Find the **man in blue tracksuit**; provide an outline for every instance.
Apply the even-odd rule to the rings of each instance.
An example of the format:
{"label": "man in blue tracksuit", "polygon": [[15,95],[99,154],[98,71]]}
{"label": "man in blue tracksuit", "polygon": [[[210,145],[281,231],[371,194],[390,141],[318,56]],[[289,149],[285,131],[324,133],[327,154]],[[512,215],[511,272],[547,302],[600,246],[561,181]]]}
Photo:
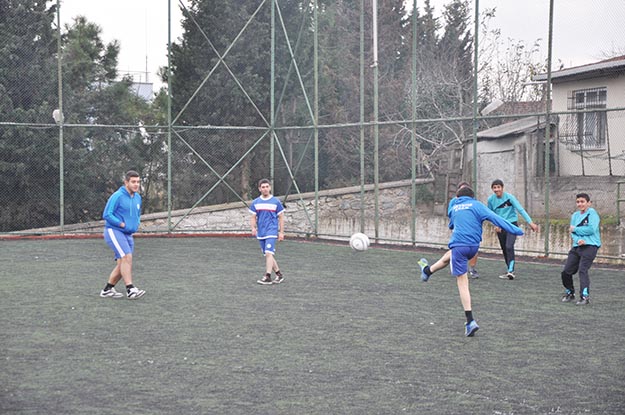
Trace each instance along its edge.
{"label": "man in blue tracksuit", "polygon": [[452,275],[456,276],[457,284],[462,305],[464,309],[467,322],[465,326],[465,336],[472,337],[479,328],[473,317],[467,272],[468,273],[468,262],[477,254],[482,237],[482,223],[487,220],[510,233],[517,235],[523,235],[523,230],[490,211],[484,204],[474,199],[474,191],[469,186],[460,188],[457,192],[457,197],[450,207],[449,214],[450,220],[449,227],[452,231],[452,235],[448,245],[451,251],[450,260],[446,260],[447,254],[430,266],[424,257],[417,262],[421,268],[421,277],[424,282],[428,280],[433,273],[443,268],[449,263]]}
{"label": "man in blue tracksuit", "polygon": [[144,295],[145,291],[139,289],[133,285],[132,276],[132,256],[134,249],[133,233],[137,232],[140,222],[141,205],[142,199],[139,190],[141,181],[139,174],[135,171],[131,170],[126,173],[123,186],[110,196],[103,212],[103,217],[105,221],[104,238],[115,254],[116,265],[110,275],[106,285],[99,295],[104,298],[120,298],[124,295],[116,291],[114,287],[120,279],[124,280],[128,299],[138,299]]}
{"label": "man in blue tracksuit", "polygon": [[[534,223],[531,218],[515,197],[511,194],[504,191],[504,185],[502,180],[497,179],[492,182],[491,187],[494,193],[489,197],[487,202],[488,208],[514,225],[518,227],[518,217],[517,212],[523,217],[533,231],[538,231],[538,225]],[[515,277],[514,271],[515,267],[515,252],[514,247],[516,240],[516,235],[507,232],[500,227],[496,227],[495,229],[504,257],[507,268],[507,272],[499,276],[499,278],[513,280]]]}
{"label": "man in blue tracksuit", "polygon": [[598,249],[601,245],[600,230],[600,217],[594,208],[590,207],[591,204],[590,197],[587,193],[581,193],[576,195],[576,205],[578,210],[572,214],[569,228],[573,243],[568,255],[564,268],[561,274],[562,282],[566,290],[562,298],[562,302],[569,302],[575,299],[575,291],[572,277],[575,273],[579,272],[581,295],[577,305],[585,305],[589,304],[589,295],[590,281],[588,272],[597,254]]}

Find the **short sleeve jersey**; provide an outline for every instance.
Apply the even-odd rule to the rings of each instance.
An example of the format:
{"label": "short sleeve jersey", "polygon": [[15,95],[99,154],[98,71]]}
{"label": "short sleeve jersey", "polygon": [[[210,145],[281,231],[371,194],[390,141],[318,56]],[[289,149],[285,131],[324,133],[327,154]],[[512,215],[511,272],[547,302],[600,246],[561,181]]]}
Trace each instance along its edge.
{"label": "short sleeve jersey", "polygon": [[263,200],[262,196],[255,199],[251,204],[249,208],[250,212],[257,217],[257,239],[276,238],[278,237],[278,215],[283,214],[284,208],[279,199],[273,196]]}

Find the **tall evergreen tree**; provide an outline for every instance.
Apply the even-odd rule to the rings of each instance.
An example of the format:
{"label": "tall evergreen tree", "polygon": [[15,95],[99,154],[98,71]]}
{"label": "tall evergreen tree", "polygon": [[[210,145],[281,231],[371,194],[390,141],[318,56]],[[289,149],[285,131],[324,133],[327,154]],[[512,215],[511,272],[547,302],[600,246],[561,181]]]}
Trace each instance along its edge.
{"label": "tall evergreen tree", "polygon": [[[248,0],[237,3],[208,0],[193,0],[183,20],[183,35],[181,41],[172,46],[172,88],[174,115],[177,119],[176,126],[197,125],[269,127],[271,120],[270,97],[271,73],[271,3]],[[249,197],[257,179],[268,174],[268,139],[251,154],[244,157],[245,153],[260,138],[257,131],[236,131],[208,129],[181,133],[191,148],[180,140],[175,141],[175,182],[185,196],[175,199],[179,207],[190,206],[218,179],[204,163],[208,162],[221,176],[243,157],[237,169],[225,180],[245,197]],[[276,12],[276,80],[286,82],[284,77],[291,62],[285,36],[281,33],[279,13],[285,23],[292,48],[302,14],[309,11],[301,2],[292,0],[275,3],[280,10]],[[221,192],[215,192],[203,203],[215,203],[237,199],[230,191],[221,186]],[[287,105],[294,102],[287,96],[281,103]],[[277,82],[275,86],[276,95],[280,93],[281,84]],[[286,91],[293,94],[299,87],[295,86]],[[286,110],[276,109],[276,113],[286,114]],[[293,77],[289,83],[296,84]]]}
{"label": "tall evergreen tree", "polygon": [[[139,125],[144,123],[149,124],[153,115],[147,102],[131,92],[131,79],[117,80],[117,61],[120,45],[116,40],[106,44],[101,39],[101,27],[78,15],[71,25],[66,25],[62,38],[62,54],[64,85],[64,104],[65,122],[72,124],[100,124],[112,127],[67,127],[65,136],[66,206],[66,219],[68,223],[98,219],[109,194],[119,186],[122,173],[132,168],[140,172],[151,159],[162,155],[154,150],[162,147],[162,140],[155,140],[146,133],[142,134]],[[151,194],[144,194],[145,207],[152,203]],[[117,125],[136,126],[136,128],[116,127]],[[150,177],[144,177],[144,183],[149,183]]]}
{"label": "tall evergreen tree", "polygon": [[[109,191],[119,184],[119,174],[131,167],[141,170],[152,147],[161,145],[141,136],[138,128],[95,128],[75,127],[70,124],[124,124],[137,125],[140,120],[150,124],[153,113],[146,103],[130,92],[130,79],[119,83],[115,81],[119,46],[114,42],[105,46],[100,37],[100,28],[79,16],[71,26],[66,26],[61,37],[64,116],[64,123],[69,124],[64,129],[64,215],[66,223],[98,219]],[[57,52],[58,44],[55,23],[55,7],[45,8],[46,2],[0,0],[0,104],[1,121],[30,124],[51,123],[53,110],[58,107]],[[16,126],[0,128],[0,184],[4,188],[0,210],[0,231],[28,229],[59,224],[60,189],[59,176],[59,131],[57,127],[43,129],[35,126]]]}
{"label": "tall evergreen tree", "polygon": [[[0,121],[22,123],[51,123],[53,109],[57,107],[56,90],[57,82],[54,55],[56,51],[56,37],[52,27],[55,7],[47,8],[46,2],[30,0],[0,0],[0,117]],[[3,189],[0,206],[0,231],[11,231],[58,222],[58,140],[55,140],[56,130],[52,129],[45,130],[22,127],[2,127],[0,131],[0,185]]]}

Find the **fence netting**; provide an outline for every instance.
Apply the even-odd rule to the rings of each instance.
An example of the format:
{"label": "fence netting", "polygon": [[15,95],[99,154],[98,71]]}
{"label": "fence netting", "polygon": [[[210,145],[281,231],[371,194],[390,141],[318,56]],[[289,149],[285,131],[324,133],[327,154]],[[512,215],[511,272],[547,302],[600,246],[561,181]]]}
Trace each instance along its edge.
{"label": "fence netting", "polygon": [[[541,0],[534,25],[543,26],[535,40],[517,40],[501,33],[519,33],[527,22],[509,17],[526,9],[522,1],[500,13],[487,2],[478,13],[478,39],[475,32],[475,2],[454,0],[439,4],[404,1],[328,1],[248,0],[234,4],[170,1],[168,7],[181,8],[183,37],[172,40],[170,66],[161,68],[162,88],[146,96],[134,79],[117,71],[120,42],[103,42],[102,28],[80,15],[57,27],[64,3],[28,1],[8,2],[0,17],[0,177],[0,232],[27,232],[99,220],[108,196],[120,186],[122,173],[133,168],[142,174],[143,213],[182,211],[232,203],[244,206],[257,195],[257,180],[267,177],[274,182],[274,193],[292,204],[306,206],[306,234],[325,233],[313,228],[328,215],[344,214],[351,224],[333,227],[341,238],[358,229],[377,233],[394,214],[407,229],[387,237],[415,244],[420,217],[444,214],[460,180],[470,182],[485,203],[493,180],[500,178],[537,221],[566,220],[575,209],[575,193],[588,192],[608,223],[619,223],[618,192],[625,177],[625,102],[621,97],[625,58],[607,46],[595,52],[607,55],[584,63],[598,66],[595,73],[575,64],[568,75],[558,68],[570,42],[583,42],[584,30],[564,39],[565,22],[554,15],[551,88],[546,85],[550,2]],[[352,189],[331,213],[304,201],[304,196],[317,200],[345,188]],[[608,21],[617,15],[596,2],[594,12]],[[371,194],[386,188],[399,189],[380,196],[372,202]]]}

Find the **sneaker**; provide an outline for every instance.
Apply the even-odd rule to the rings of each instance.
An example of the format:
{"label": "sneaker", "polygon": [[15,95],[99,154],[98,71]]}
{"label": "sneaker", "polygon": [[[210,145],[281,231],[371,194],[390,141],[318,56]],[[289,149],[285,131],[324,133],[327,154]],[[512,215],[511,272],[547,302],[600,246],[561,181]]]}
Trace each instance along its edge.
{"label": "sneaker", "polygon": [[587,297],[582,296],[579,301],[576,302],[576,305],[586,305],[590,304],[589,298]]}
{"label": "sneaker", "polygon": [[475,279],[479,278],[479,274],[477,270],[474,268],[470,268],[469,270],[469,274],[470,278]]}
{"label": "sneaker", "polygon": [[101,290],[100,295],[100,297],[107,298],[119,298],[123,297],[123,294],[116,291],[115,288],[112,288],[108,290]]}
{"label": "sneaker", "polygon": [[515,277],[514,273],[510,272],[508,272],[505,274],[499,275],[499,278],[502,279],[514,280],[515,278]]}
{"label": "sneaker", "polygon": [[570,302],[574,300],[575,300],[575,294],[573,293],[566,293],[562,296],[561,301],[562,302]]}
{"label": "sneaker", "polygon": [[284,280],[284,276],[282,275],[278,276],[277,274],[273,281],[273,284],[279,284],[283,282]]}
{"label": "sneaker", "polygon": [[270,276],[266,275],[265,275],[259,280],[257,280],[257,283],[263,285],[269,285],[273,283]]}
{"label": "sneaker", "polygon": [[133,287],[128,290],[127,291],[127,298],[131,300],[134,300],[142,297],[146,292],[143,290],[141,290],[136,287]]}
{"label": "sneaker", "polygon": [[431,275],[427,275],[424,271],[425,268],[429,265],[427,259],[423,258],[421,258],[418,262],[419,267],[420,265],[421,271],[421,278],[423,282],[427,282],[429,279]]}
{"label": "sneaker", "polygon": [[465,336],[469,337],[473,337],[476,331],[479,330],[479,327],[475,320],[473,320],[469,323],[465,323]]}

